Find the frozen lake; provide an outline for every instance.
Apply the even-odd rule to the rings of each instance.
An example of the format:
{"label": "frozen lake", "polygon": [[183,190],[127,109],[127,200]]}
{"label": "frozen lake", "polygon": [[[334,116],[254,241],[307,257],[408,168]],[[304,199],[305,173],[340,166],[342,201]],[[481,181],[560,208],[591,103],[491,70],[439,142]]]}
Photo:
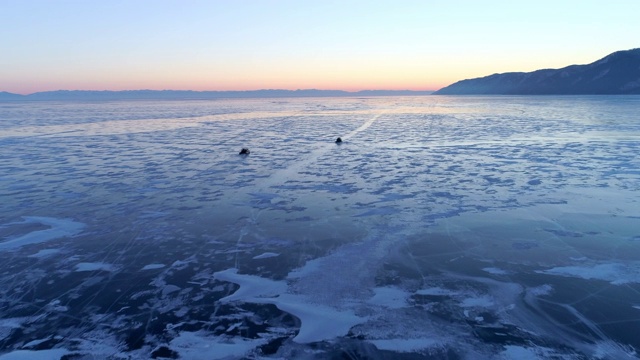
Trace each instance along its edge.
{"label": "frozen lake", "polygon": [[[558,97],[422,97],[262,99],[205,101],[41,102],[2,102],[0,110],[0,359],[110,358],[115,359],[177,358],[192,359],[252,358],[495,359],[637,359],[640,340],[640,96]],[[243,146],[252,150],[249,156],[237,155]]]}

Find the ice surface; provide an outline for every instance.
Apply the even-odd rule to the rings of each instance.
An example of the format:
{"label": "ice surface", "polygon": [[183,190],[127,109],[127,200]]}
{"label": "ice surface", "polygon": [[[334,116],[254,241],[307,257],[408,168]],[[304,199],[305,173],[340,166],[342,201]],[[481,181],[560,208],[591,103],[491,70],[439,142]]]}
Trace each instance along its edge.
{"label": "ice surface", "polygon": [[[59,102],[0,103],[0,144],[4,150],[0,165],[0,357],[60,358],[65,353],[81,358],[370,358],[493,359],[516,358],[601,359],[637,358],[640,343],[639,281],[640,235],[640,125],[637,120],[639,97],[431,97],[260,99],[201,101]],[[251,148],[250,156],[237,156],[241,147]]]}

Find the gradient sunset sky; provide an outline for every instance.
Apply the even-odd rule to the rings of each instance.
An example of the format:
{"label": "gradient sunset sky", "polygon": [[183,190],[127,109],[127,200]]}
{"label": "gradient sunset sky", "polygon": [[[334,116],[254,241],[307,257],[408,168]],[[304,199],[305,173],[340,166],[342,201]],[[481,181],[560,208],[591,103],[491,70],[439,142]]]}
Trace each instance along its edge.
{"label": "gradient sunset sky", "polygon": [[314,89],[339,89],[351,91],[366,89],[396,89],[435,90],[461,79],[483,76],[498,72],[523,71],[590,63],[615,51],[640,47],[640,0],[539,0],[535,1],[491,0],[394,0],[388,1],[334,0],[114,0],[102,1],[80,0],[0,0],[0,90],[24,94],[57,89],[106,90],[155,89],[196,90]]}

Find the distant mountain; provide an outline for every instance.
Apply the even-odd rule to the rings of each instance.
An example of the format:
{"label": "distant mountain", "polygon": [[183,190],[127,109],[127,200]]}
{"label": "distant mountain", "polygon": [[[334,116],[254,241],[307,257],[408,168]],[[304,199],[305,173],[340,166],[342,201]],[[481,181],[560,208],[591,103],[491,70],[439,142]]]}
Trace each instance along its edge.
{"label": "distant mountain", "polygon": [[593,63],[585,65],[573,65],[558,69],[547,69],[530,72],[519,72],[496,74],[480,78],[470,79],[459,81],[433,93],[437,95],[470,95],[491,94],[514,95],[560,95],[583,94],[640,94],[640,48],[631,50],[615,52]]}
{"label": "distant mountain", "polygon": [[20,100],[24,98],[24,96],[22,95],[10,93],[8,92],[0,91],[0,101],[5,100]]}
{"label": "distant mountain", "polygon": [[267,90],[237,91],[200,91],[178,90],[141,90],[119,91],[100,91],[66,90],[39,92],[27,95],[21,95],[4,92],[0,92],[0,101],[29,100],[55,101],[78,100],[98,101],[105,100],[109,101],[116,100],[188,100],[234,98],[275,98],[298,97],[339,97],[374,96],[429,95],[432,91],[388,90],[369,90],[354,92],[350,92],[338,90],[318,90],[314,89],[294,90],[265,89]]}

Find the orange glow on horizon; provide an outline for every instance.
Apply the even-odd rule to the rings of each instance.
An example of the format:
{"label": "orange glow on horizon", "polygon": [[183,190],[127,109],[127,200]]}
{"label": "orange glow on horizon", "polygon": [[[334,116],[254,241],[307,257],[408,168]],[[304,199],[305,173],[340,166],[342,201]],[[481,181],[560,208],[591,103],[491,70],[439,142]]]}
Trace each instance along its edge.
{"label": "orange glow on horizon", "polygon": [[227,83],[211,85],[215,82],[208,83],[202,82],[195,83],[177,82],[168,82],[164,83],[159,81],[151,83],[141,81],[119,82],[114,81],[107,84],[95,82],[69,82],[65,85],[55,83],[25,84],[5,85],[9,89],[18,89],[13,91],[2,89],[0,90],[25,95],[39,92],[63,90],[104,91],[158,90],[211,91],[244,91],[267,90],[338,90],[352,92],[371,90],[400,90],[423,91],[435,91],[447,85],[419,86],[412,84],[393,83],[389,84],[379,83],[358,84],[352,83],[329,83],[315,84],[308,82],[303,83],[287,82],[283,81],[276,84],[260,83],[256,82],[250,83]]}

